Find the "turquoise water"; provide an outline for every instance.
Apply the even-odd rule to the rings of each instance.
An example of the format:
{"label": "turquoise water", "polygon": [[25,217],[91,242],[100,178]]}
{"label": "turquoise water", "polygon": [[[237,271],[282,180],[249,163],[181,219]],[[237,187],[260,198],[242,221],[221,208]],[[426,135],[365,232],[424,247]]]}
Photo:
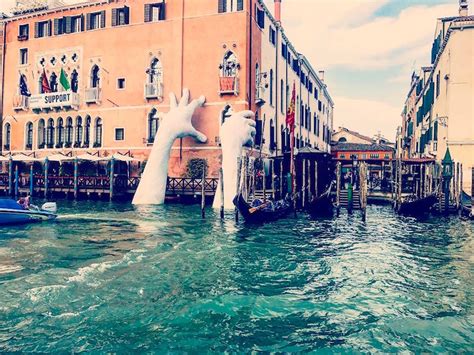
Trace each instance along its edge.
{"label": "turquoise water", "polygon": [[47,352],[139,352],[268,351],[385,352],[389,351],[474,352],[474,224],[456,219],[435,218],[422,221],[395,216],[389,207],[369,207],[367,223],[363,223],[358,215],[312,221],[304,215],[257,228],[234,223],[231,216],[223,223],[209,210],[207,220],[201,221],[199,207],[174,205],[136,210],[128,204],[60,202],[61,218],[55,223],[0,229],[0,352],[24,351]]}

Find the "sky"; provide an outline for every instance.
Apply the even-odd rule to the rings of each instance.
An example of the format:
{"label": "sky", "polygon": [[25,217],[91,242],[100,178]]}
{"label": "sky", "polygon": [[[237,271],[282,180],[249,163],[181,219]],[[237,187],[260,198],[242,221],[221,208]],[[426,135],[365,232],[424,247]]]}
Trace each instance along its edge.
{"label": "sky", "polygon": [[[315,69],[325,71],[325,79],[329,92],[335,103],[334,116],[334,128],[343,126],[370,136],[380,133],[390,139],[394,139],[397,126],[401,123],[401,112],[409,88],[411,73],[418,68],[430,64],[430,54],[437,18],[458,15],[458,0],[282,0],[282,22],[286,33],[297,49],[309,59]],[[0,12],[7,12],[12,8],[14,0],[0,0]],[[274,0],[264,0],[272,11]],[[474,0],[470,0],[470,14],[473,14],[472,8]],[[66,2],[80,2],[77,0],[62,0]]]}

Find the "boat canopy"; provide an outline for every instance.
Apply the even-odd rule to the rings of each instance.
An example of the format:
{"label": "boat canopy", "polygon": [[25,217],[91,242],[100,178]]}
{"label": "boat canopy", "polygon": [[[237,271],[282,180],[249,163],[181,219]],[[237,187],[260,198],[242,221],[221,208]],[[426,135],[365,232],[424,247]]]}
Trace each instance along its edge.
{"label": "boat canopy", "polygon": [[24,209],[13,199],[7,199],[3,198],[1,199],[0,200],[0,209],[1,209],[22,210]]}

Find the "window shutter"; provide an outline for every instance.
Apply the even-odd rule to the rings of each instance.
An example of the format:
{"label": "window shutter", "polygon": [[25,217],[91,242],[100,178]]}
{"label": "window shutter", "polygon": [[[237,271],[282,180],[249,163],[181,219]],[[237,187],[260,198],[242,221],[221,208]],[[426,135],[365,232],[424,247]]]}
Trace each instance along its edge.
{"label": "window shutter", "polygon": [[85,16],[87,16],[87,30],[90,30],[91,28],[91,19],[92,15],[89,13]]}
{"label": "window shutter", "polygon": [[80,30],[81,32],[85,30],[85,19],[84,15],[81,15],[81,20],[80,18],[81,22],[81,26]]}
{"label": "window shutter", "polygon": [[105,28],[106,20],[106,11],[104,10],[105,11],[101,11],[101,28]]}
{"label": "window shutter", "polygon": [[130,8],[127,6],[124,7],[125,17],[125,24],[129,24],[130,22]]}
{"label": "window shutter", "polygon": [[48,36],[52,36],[52,22],[50,19],[48,22]]}
{"label": "window shutter", "polygon": [[117,26],[117,9],[112,9],[112,26]]}
{"label": "window shutter", "polygon": [[144,21],[147,22],[151,22],[151,10],[152,6],[149,4],[145,4],[144,9]]}
{"label": "window shutter", "polygon": [[59,20],[60,19],[56,18],[54,20],[54,35],[56,35],[60,34],[59,26],[60,22],[59,24]]}
{"label": "window shutter", "polygon": [[219,0],[218,5],[218,11],[219,13],[223,13],[227,12],[227,7],[226,0]]}
{"label": "window shutter", "polygon": [[69,34],[70,33],[72,32],[72,17],[68,16],[64,18],[65,24],[65,33]]}
{"label": "window shutter", "polygon": [[165,3],[161,3],[160,5],[159,20],[162,21],[160,20],[165,20],[166,16],[166,14],[165,16],[166,10]]}
{"label": "window shutter", "polygon": [[243,9],[243,0],[237,0],[237,11],[242,11]]}

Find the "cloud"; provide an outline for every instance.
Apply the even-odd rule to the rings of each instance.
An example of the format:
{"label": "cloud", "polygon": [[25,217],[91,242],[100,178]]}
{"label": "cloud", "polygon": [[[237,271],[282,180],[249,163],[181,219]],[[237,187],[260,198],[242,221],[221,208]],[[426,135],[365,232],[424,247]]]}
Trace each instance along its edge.
{"label": "cloud", "polygon": [[396,129],[400,124],[401,120],[401,110],[398,106],[393,106],[384,102],[367,99],[356,99],[345,97],[335,97],[334,124],[334,128],[341,126],[354,130],[366,135],[371,136],[377,134],[379,131],[390,140],[394,141]]}
{"label": "cloud", "polygon": [[[432,6],[415,6],[407,7],[395,16],[374,16],[390,1],[356,0],[299,0],[297,1],[283,1],[283,23],[285,30],[297,48],[308,57],[317,68],[334,68],[341,67],[363,69],[381,69],[393,67],[416,59],[428,61],[429,52],[425,50],[427,44],[432,42],[436,18],[457,13],[457,4],[453,0],[448,4],[443,4]],[[268,5],[272,10],[272,1],[267,0]]]}

